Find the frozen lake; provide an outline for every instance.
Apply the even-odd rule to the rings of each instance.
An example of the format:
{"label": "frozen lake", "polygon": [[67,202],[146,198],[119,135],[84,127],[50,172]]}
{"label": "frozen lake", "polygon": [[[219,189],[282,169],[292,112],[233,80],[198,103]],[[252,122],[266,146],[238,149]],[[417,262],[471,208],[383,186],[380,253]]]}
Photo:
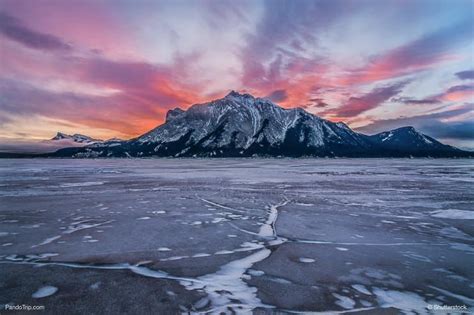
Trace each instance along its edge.
{"label": "frozen lake", "polygon": [[44,305],[47,313],[114,313],[256,312],[265,313],[294,311],[339,312],[355,310],[376,314],[416,311],[424,315],[432,305],[459,305],[474,306],[474,164],[473,160],[387,159],[173,159],[37,160],[0,160],[0,304],[23,305]]}

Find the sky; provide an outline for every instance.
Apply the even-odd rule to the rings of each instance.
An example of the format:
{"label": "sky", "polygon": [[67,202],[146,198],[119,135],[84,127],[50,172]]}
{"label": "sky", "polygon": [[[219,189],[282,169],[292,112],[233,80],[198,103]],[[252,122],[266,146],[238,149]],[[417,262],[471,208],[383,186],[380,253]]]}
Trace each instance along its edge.
{"label": "sky", "polygon": [[343,121],[357,131],[370,134],[409,125],[446,143],[474,150],[474,0],[468,0],[248,0],[155,1],[147,0],[0,0],[0,142],[50,139],[58,131],[83,134],[104,139],[115,137],[127,139],[137,136],[163,123],[167,110],[177,107],[184,108],[222,97],[232,90],[267,98],[286,108],[299,107],[331,121]]}

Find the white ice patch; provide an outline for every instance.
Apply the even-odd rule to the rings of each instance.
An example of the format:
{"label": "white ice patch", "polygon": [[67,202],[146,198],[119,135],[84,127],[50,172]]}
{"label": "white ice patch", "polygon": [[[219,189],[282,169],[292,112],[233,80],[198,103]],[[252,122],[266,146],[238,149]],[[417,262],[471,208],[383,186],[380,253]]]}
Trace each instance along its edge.
{"label": "white ice patch", "polygon": [[91,186],[102,185],[105,183],[103,182],[97,181],[99,182],[88,182],[70,183],[65,183],[60,185],[60,187],[66,188],[69,187],[82,187]]}
{"label": "white ice patch", "polygon": [[172,256],[172,257],[161,259],[159,260],[162,261],[172,261],[179,260],[187,258],[189,258],[189,256]]}
{"label": "white ice patch", "polygon": [[95,290],[99,289],[99,287],[101,283],[102,282],[96,282],[91,285],[90,286],[91,289]]}
{"label": "white ice patch", "polygon": [[474,247],[471,246],[467,244],[459,243],[451,243],[450,246],[452,249],[459,250],[467,252],[474,253]]}
{"label": "white ice patch", "polygon": [[42,242],[36,245],[33,245],[32,248],[39,246],[45,245],[51,243],[56,240],[62,237],[59,235],[57,236],[51,237],[46,239]]}
{"label": "white ice patch", "polygon": [[450,209],[446,210],[440,210],[431,212],[431,216],[439,218],[454,219],[474,220],[474,211],[461,210],[453,209]]}
{"label": "white ice patch", "polygon": [[91,220],[84,220],[86,221],[76,222],[72,223],[72,225],[68,227],[68,229],[62,233],[66,234],[70,234],[81,230],[93,228],[107,224],[111,223],[115,220],[111,220],[99,223],[85,223]]}
{"label": "white ice patch", "polygon": [[311,263],[315,262],[315,259],[302,257],[298,259],[300,260],[299,261],[303,263]]}
{"label": "white ice patch", "polygon": [[310,203],[296,203],[296,205],[307,207],[310,207],[315,205],[311,203]]}
{"label": "white ice patch", "polygon": [[207,257],[212,255],[205,253],[204,253],[199,253],[192,256],[194,258]]}
{"label": "white ice patch", "polygon": [[166,247],[162,247],[158,248],[158,251],[164,252],[169,251],[171,251],[171,249]]}
{"label": "white ice patch", "polygon": [[341,295],[336,293],[332,293],[332,295],[338,299],[335,303],[341,307],[345,309],[350,309],[354,308],[355,304],[356,304],[354,300],[346,296]]}
{"label": "white ice patch", "polygon": [[348,251],[348,249],[343,247],[336,247],[337,250],[342,251]]}
{"label": "white ice patch", "polygon": [[257,307],[263,307],[265,306],[256,295],[257,289],[254,287],[250,287],[244,282],[242,278],[248,269],[254,264],[265,259],[271,254],[270,250],[265,248],[253,254],[238,260],[233,261],[223,266],[215,273],[202,276],[197,279],[202,283],[195,282],[193,283],[182,282],[182,284],[191,290],[196,289],[202,289],[207,293],[211,303],[211,312],[218,314],[223,311],[227,311],[228,304],[239,304],[241,312],[247,312]]}
{"label": "white ice patch", "polygon": [[248,269],[250,270],[247,270],[247,273],[252,276],[256,276],[256,277],[264,275],[265,273],[264,271],[252,269]]}
{"label": "white ice patch", "polygon": [[430,258],[411,252],[404,252],[403,255],[404,256],[408,258],[410,258],[418,261],[430,263],[432,262]]}
{"label": "white ice patch", "polygon": [[386,308],[393,307],[393,308],[405,311],[415,311],[421,314],[428,314],[426,307],[427,305],[425,301],[422,297],[415,293],[411,292],[406,292],[391,290],[386,290],[378,288],[374,288],[373,292],[377,297],[378,302],[381,307]]}
{"label": "white ice patch", "polygon": [[218,223],[227,221],[230,221],[224,218],[215,218],[210,222],[214,223]]}
{"label": "white ice patch", "polygon": [[152,218],[146,216],[144,217],[137,218],[137,220],[148,220]]}
{"label": "white ice patch", "polygon": [[458,229],[454,227],[445,227],[440,230],[440,234],[446,237],[456,239],[462,240],[466,240],[470,241],[474,239],[473,238],[467,234]]}
{"label": "white ice patch", "polygon": [[449,291],[435,287],[430,285],[429,287],[447,296],[453,297],[454,298],[458,300],[471,306],[474,306],[474,299],[461,295],[453,293]]}
{"label": "white ice patch", "polygon": [[152,214],[164,214],[167,212],[163,210],[158,210],[156,211],[152,211]]}
{"label": "white ice patch", "polygon": [[198,199],[199,199],[204,202],[210,205],[224,209],[230,210],[238,212],[244,213],[245,211],[238,209],[230,207],[214,202],[211,201],[203,198],[198,197]]}
{"label": "white ice patch", "polygon": [[206,297],[204,297],[202,298],[195,303],[193,304],[194,308],[198,309],[198,310],[203,308],[207,306],[210,302],[210,300]]}
{"label": "white ice patch", "polygon": [[369,295],[373,295],[372,294],[364,285],[359,284],[355,284],[351,286],[353,287],[351,288],[353,288],[359,292],[363,294]]}
{"label": "white ice patch", "polygon": [[234,251],[226,250],[223,250],[215,252],[215,255],[221,255],[230,254],[234,253]]}
{"label": "white ice patch", "polygon": [[45,286],[40,288],[34,293],[32,295],[33,298],[42,298],[53,295],[54,294],[58,291],[58,288],[53,286]]}
{"label": "white ice patch", "polygon": [[276,232],[274,227],[275,223],[278,218],[278,208],[287,204],[289,202],[288,200],[284,202],[276,205],[271,205],[269,214],[268,218],[265,223],[261,226],[258,235],[262,237],[276,237]]}

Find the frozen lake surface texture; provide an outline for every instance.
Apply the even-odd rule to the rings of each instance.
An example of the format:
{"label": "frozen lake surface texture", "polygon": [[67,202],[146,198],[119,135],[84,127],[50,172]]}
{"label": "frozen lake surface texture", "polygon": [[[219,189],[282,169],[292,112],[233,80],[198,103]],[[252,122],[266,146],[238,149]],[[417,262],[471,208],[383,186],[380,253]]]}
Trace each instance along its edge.
{"label": "frozen lake surface texture", "polygon": [[439,314],[444,312],[428,310],[434,305],[457,305],[474,306],[474,240],[473,183],[474,165],[472,160],[382,159],[168,159],[55,160],[38,159],[34,160],[0,160],[0,305],[44,305],[47,313],[64,314],[96,314],[255,313],[259,314],[312,312],[372,314],[397,314],[402,313]]}

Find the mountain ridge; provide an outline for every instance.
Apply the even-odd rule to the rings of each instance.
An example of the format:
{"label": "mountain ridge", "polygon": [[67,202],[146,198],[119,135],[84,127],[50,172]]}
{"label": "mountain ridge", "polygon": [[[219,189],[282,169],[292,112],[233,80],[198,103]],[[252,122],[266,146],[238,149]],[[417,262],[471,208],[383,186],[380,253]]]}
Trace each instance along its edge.
{"label": "mountain ridge", "polygon": [[49,140],[53,141],[66,140],[70,140],[79,143],[88,143],[99,142],[103,142],[103,140],[99,139],[95,139],[91,137],[84,135],[76,133],[72,135],[66,134],[61,132],[57,132],[57,133],[54,137]]}
{"label": "mountain ridge", "polygon": [[140,136],[129,140],[114,139],[100,140],[79,134],[69,135],[59,132],[49,141],[58,143],[70,141],[70,147],[61,148],[53,153],[13,154],[2,152],[0,157],[71,157],[75,158],[114,157],[256,157],[473,157],[474,153],[443,144],[435,139],[418,131],[412,126],[402,127],[372,135],[366,135],[354,131],[343,122],[332,122],[310,113],[301,108],[283,108],[264,98],[257,98],[249,94],[242,94],[232,91],[223,98],[200,104],[194,104],[186,110],[177,107],[167,112],[165,122]]}
{"label": "mountain ridge", "polygon": [[176,108],[168,111],[165,122],[142,135],[128,141],[100,142],[80,148],[66,148],[49,155],[55,157],[147,157],[151,156],[164,157],[251,157],[255,156],[270,157],[437,157],[471,157],[471,153],[442,143],[418,131],[410,126],[383,132],[373,135],[366,135],[354,131],[343,122],[332,122],[310,113],[301,108],[285,109],[264,98],[256,98],[249,94],[242,94],[232,91],[223,98],[200,104],[194,104],[186,110]]}

